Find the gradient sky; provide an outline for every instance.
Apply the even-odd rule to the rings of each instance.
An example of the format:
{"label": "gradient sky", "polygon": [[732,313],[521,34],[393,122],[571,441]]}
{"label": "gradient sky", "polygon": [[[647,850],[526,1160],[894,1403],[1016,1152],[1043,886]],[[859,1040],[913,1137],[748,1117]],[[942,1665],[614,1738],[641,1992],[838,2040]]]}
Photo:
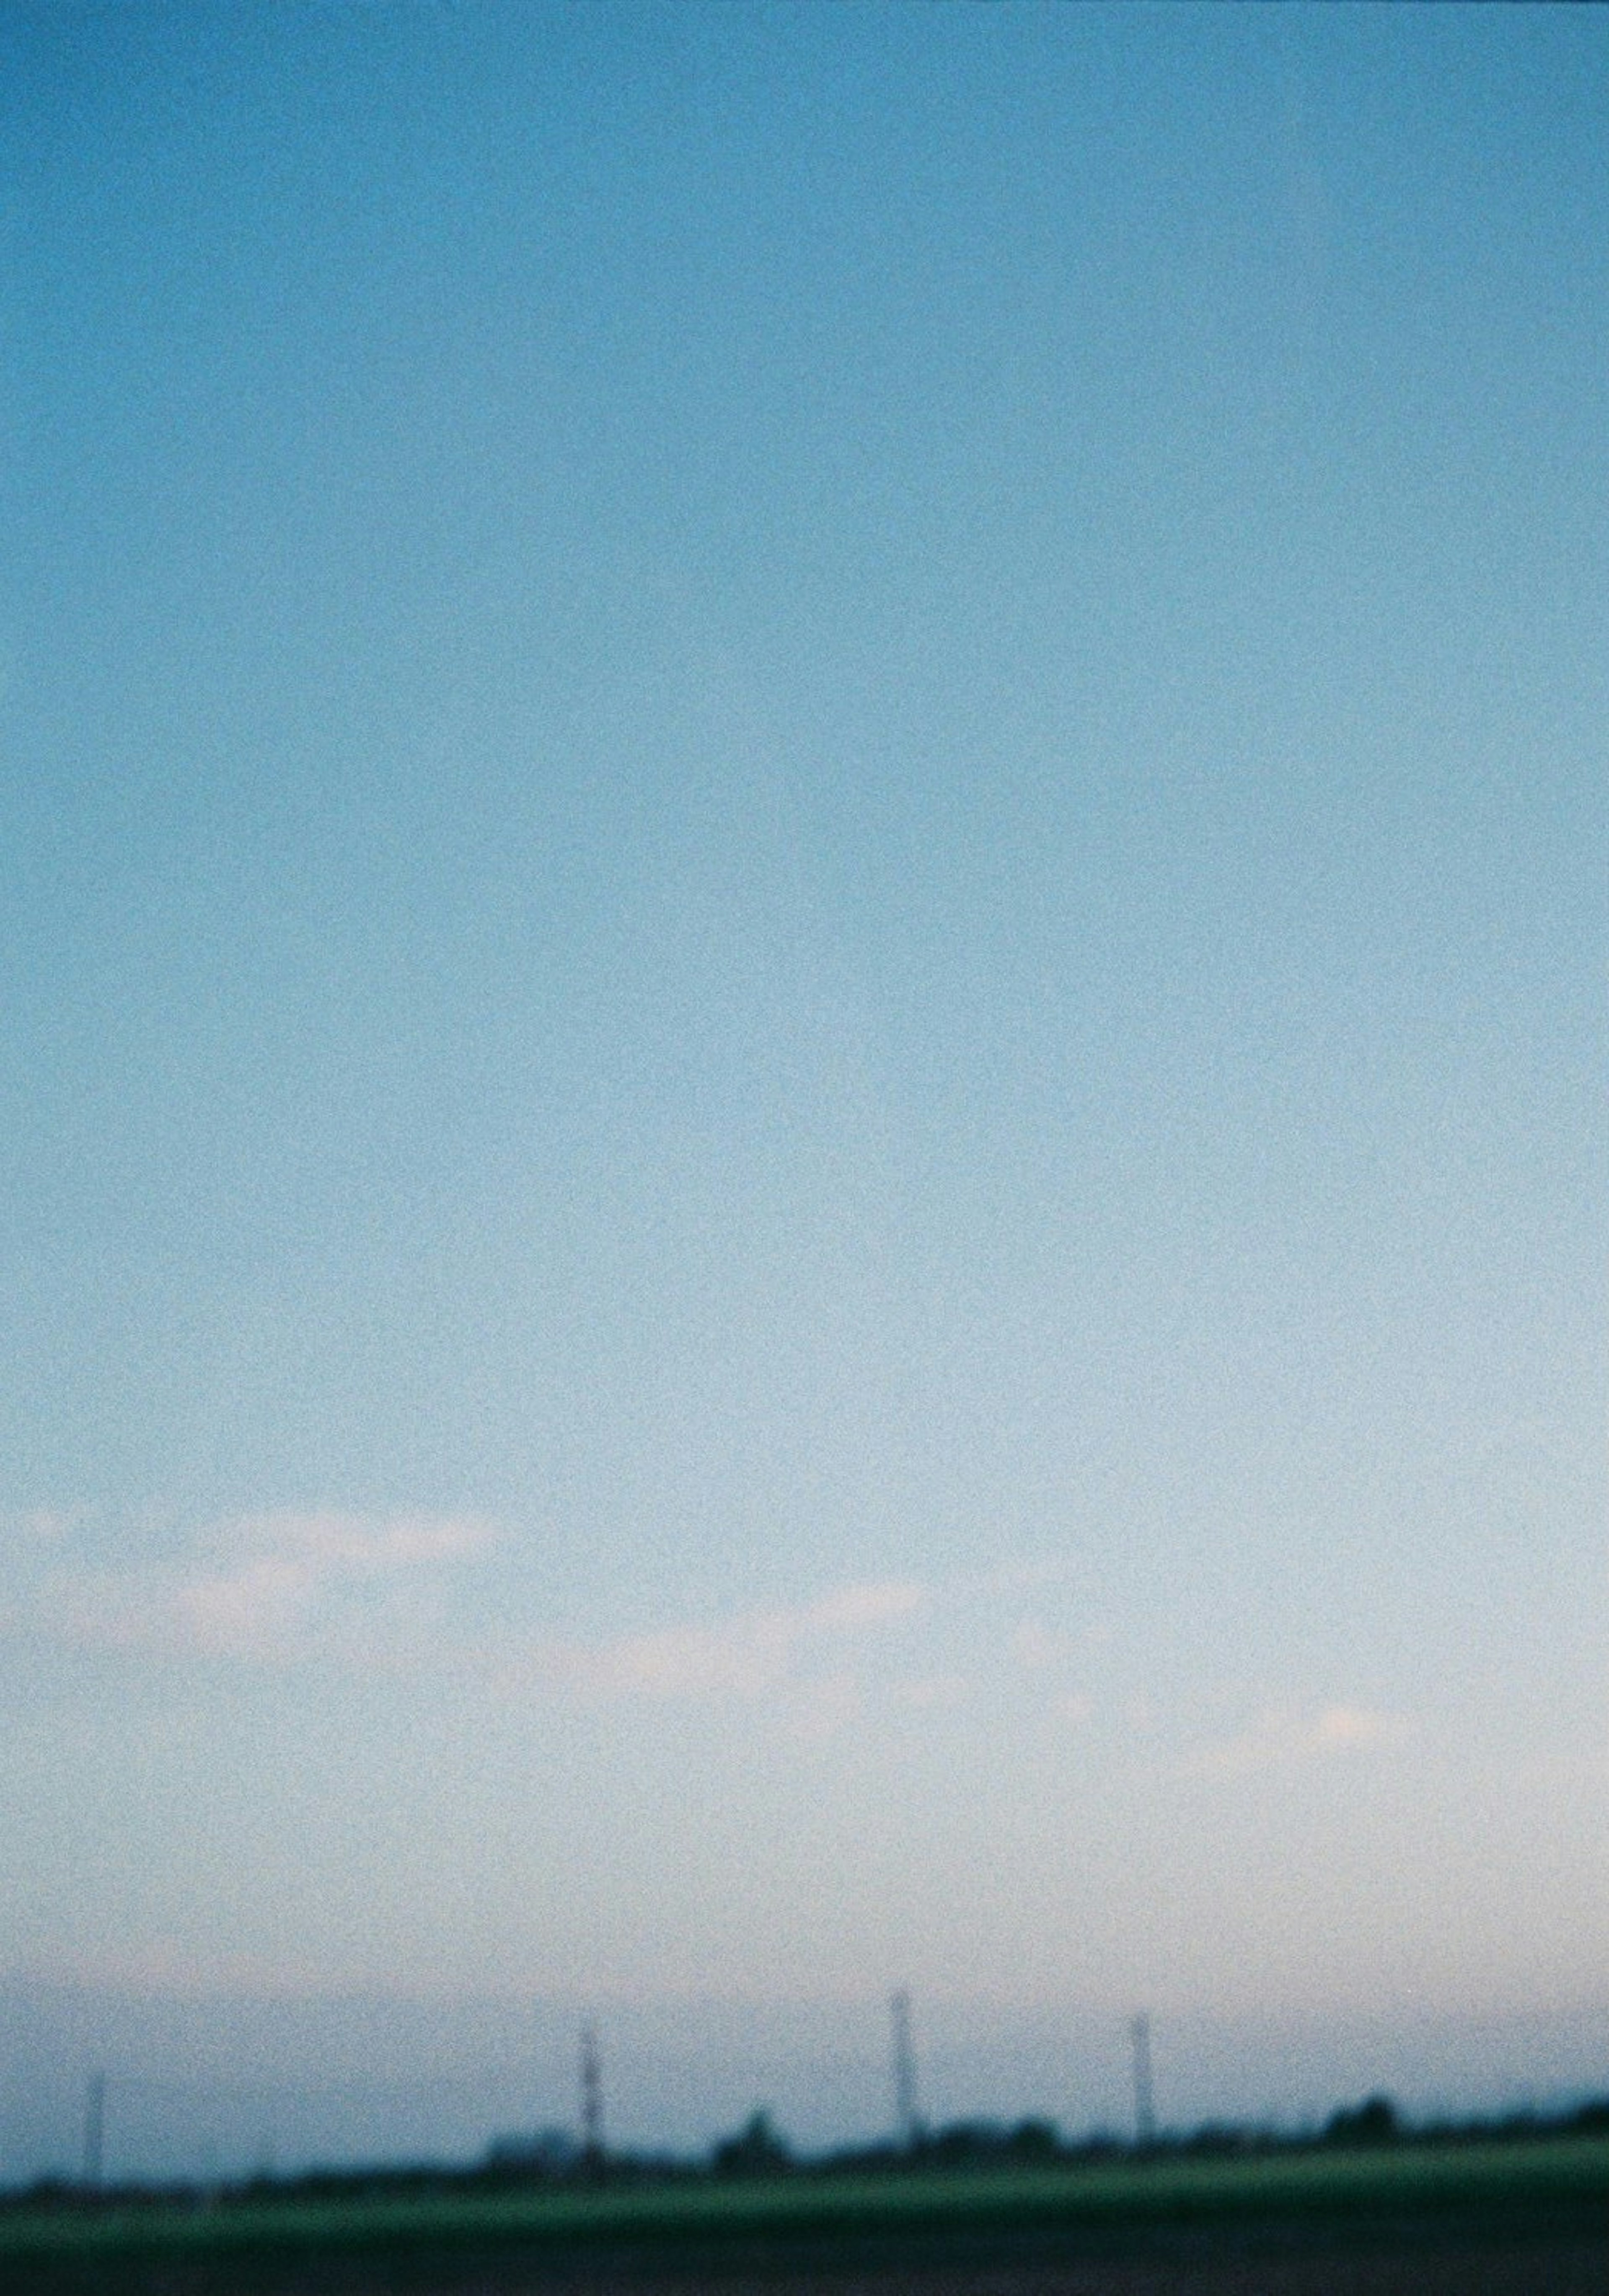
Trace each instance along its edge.
{"label": "gradient sky", "polygon": [[[12,2004],[76,2001],[59,2063],[154,2052],[152,2003],[290,2017],[315,2070],[318,2003],[390,2000],[405,2022],[462,1998],[747,2032],[731,2102],[796,2086],[818,2029],[911,1985],[923,2032],[1106,2031],[1141,2000],[1174,2030],[1351,2031],[1375,2019],[1531,2037],[1474,2056],[1474,2087],[1590,2079],[1560,2036],[1609,2052],[1603,1021],[1609,19],[1589,9],[13,5],[0,28],[4,513],[0,1103],[0,1972]],[[1291,2102],[1248,2039],[1201,2111]],[[652,2140],[717,2108],[696,2083],[620,2129]],[[57,2152],[12,2094],[0,2162]],[[1046,2076],[1023,2109],[1099,2109]]]}

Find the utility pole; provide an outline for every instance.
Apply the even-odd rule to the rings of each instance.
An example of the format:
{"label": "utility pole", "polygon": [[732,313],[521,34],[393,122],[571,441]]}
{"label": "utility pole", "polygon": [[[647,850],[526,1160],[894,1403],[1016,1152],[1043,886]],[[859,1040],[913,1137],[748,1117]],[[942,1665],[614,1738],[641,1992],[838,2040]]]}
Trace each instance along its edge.
{"label": "utility pole", "polygon": [[89,2191],[97,2191],[102,2185],[103,2170],[107,2078],[104,2072],[96,2072],[90,2077],[87,2087],[83,2146],[83,2184]]}
{"label": "utility pole", "polygon": [[1130,2031],[1131,2039],[1136,2142],[1139,2148],[1147,2151],[1154,2144],[1156,2133],[1151,2059],[1149,2015],[1142,2011],[1131,2019]]}
{"label": "utility pole", "polygon": [[917,2103],[915,2060],[911,2025],[911,1997],[908,1990],[900,1988],[891,1997],[892,2051],[896,2128],[908,2151],[916,2152],[922,2134]]}
{"label": "utility pole", "polygon": [[581,2086],[583,2154],[584,2164],[594,2170],[602,2167],[604,2157],[603,2108],[601,2069],[596,2023],[589,2020],[582,2025],[580,2071]]}

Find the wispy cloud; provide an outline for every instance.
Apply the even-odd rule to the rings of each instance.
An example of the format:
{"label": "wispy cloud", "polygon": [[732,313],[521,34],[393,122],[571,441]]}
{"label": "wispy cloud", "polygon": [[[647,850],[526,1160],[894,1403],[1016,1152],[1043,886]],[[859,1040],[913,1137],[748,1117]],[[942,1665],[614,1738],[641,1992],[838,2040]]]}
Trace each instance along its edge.
{"label": "wispy cloud", "polygon": [[478,1518],[409,1513],[386,1516],[325,1510],[265,1513],[216,1522],[199,1535],[185,1562],[143,1571],[58,1574],[46,1582],[32,1607],[31,1622],[41,1630],[82,1645],[281,1660],[307,1649],[332,1602],[355,1587],[388,1587],[420,1570],[471,1555],[490,1542],[492,1528]]}
{"label": "wispy cloud", "polygon": [[[445,1574],[493,1541],[493,1528],[480,1517],[408,1512],[381,1513],[331,1509],[245,1513],[202,1526],[178,1553],[122,1569],[91,1570],[53,1557],[0,1620],[7,1634],[80,1651],[118,1650],[160,1658],[274,1666],[303,1662],[413,1672],[445,1668],[495,1700],[569,1698],[596,1704],[765,1702],[781,1728],[806,1741],[834,1737],[871,1710],[936,1716],[969,1700],[978,1685],[957,1667],[952,1637],[905,1634],[962,1612],[970,1635],[981,1603],[1047,1579],[1045,1566],[930,1582],[893,1578],[849,1581],[796,1605],[766,1607],[583,1640],[545,1632],[541,1619],[445,1604]],[[1012,1646],[1015,1667],[1043,1676],[1048,1693],[1073,1686],[1058,1679],[1075,1644],[1032,1619],[1022,1621]],[[1087,1718],[1088,1702],[1062,1694],[1054,1710],[1070,1723]]]}
{"label": "wispy cloud", "polygon": [[890,1687],[889,1695],[894,1704],[919,1711],[954,1708],[964,1703],[969,1693],[970,1685],[964,1676],[954,1672],[898,1681]]}
{"label": "wispy cloud", "polygon": [[1038,1620],[1027,1617],[1020,1621],[1011,1638],[1012,1653],[1019,1665],[1031,1672],[1065,1666],[1077,1656],[1077,1646],[1069,1636],[1047,1630]]}
{"label": "wispy cloud", "polygon": [[69,1538],[84,1518],[79,1512],[58,1507],[38,1507],[0,1511],[0,1541],[18,1548],[38,1549],[54,1546]]}
{"label": "wispy cloud", "polygon": [[1408,1728],[1402,1718],[1369,1708],[1336,1704],[1305,1718],[1278,1710],[1268,1710],[1249,1731],[1199,1750],[1185,1765],[1187,1775],[1224,1779],[1359,1751],[1385,1748],[1401,1742]]}
{"label": "wispy cloud", "polygon": [[713,1624],[685,1626],[591,1644],[546,1646],[518,1670],[524,1678],[559,1684],[598,1698],[631,1697],[677,1699],[758,1695],[796,1677],[800,1655],[811,1647],[867,1633],[912,1615],[926,1603],[927,1589],[910,1581],[848,1585],[806,1606],[738,1614]]}

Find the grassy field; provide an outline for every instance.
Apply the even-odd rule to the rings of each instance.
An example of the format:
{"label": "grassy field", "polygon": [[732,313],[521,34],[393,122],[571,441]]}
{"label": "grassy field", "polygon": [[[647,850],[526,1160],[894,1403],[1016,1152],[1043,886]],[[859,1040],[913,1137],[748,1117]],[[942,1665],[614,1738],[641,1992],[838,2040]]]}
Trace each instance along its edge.
{"label": "grassy field", "polygon": [[1492,2144],[1411,2144],[1370,2152],[1304,2151],[1241,2161],[1162,2160],[1093,2167],[849,2177],[798,2176],[765,2182],[488,2194],[483,2190],[313,2202],[290,2198],[185,2208],[12,2210],[0,2214],[0,2287],[134,2285],[134,2276],[177,2270],[187,2284],[237,2285],[269,2268],[350,2266],[427,2269],[467,2256],[529,2269],[607,2256],[624,2267],[761,2251],[819,2254],[870,2241],[892,2252],[903,2245],[1030,2235],[1100,2236],[1147,2228],[1215,2227],[1272,2221],[1343,2228],[1349,2223],[1456,2217],[1505,2221],[1609,2199],[1609,2136],[1576,2136]]}

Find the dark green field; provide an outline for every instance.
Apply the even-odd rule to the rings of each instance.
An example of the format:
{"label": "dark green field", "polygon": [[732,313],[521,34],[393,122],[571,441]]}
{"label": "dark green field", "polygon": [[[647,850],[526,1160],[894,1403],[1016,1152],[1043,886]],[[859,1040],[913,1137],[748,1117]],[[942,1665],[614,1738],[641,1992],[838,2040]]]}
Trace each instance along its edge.
{"label": "dark green field", "polygon": [[[755,2285],[783,2277],[824,2290],[1017,2291],[1524,2288],[1528,2296],[1609,2281],[1609,2137],[1577,2136],[1507,2144],[1410,2144],[1373,2152],[1301,2151],[1229,2162],[1176,2160],[1025,2170],[788,2177],[761,2183],[694,2183],[591,2192],[460,2193],[312,2203],[291,2199],[190,2208],[13,2210],[0,2216],[0,2286],[6,2290],[206,2291],[425,2288],[496,2292],[560,2283],[600,2289],[649,2278],[678,2287]],[[1379,2276],[1393,2257],[1406,2276]]]}

